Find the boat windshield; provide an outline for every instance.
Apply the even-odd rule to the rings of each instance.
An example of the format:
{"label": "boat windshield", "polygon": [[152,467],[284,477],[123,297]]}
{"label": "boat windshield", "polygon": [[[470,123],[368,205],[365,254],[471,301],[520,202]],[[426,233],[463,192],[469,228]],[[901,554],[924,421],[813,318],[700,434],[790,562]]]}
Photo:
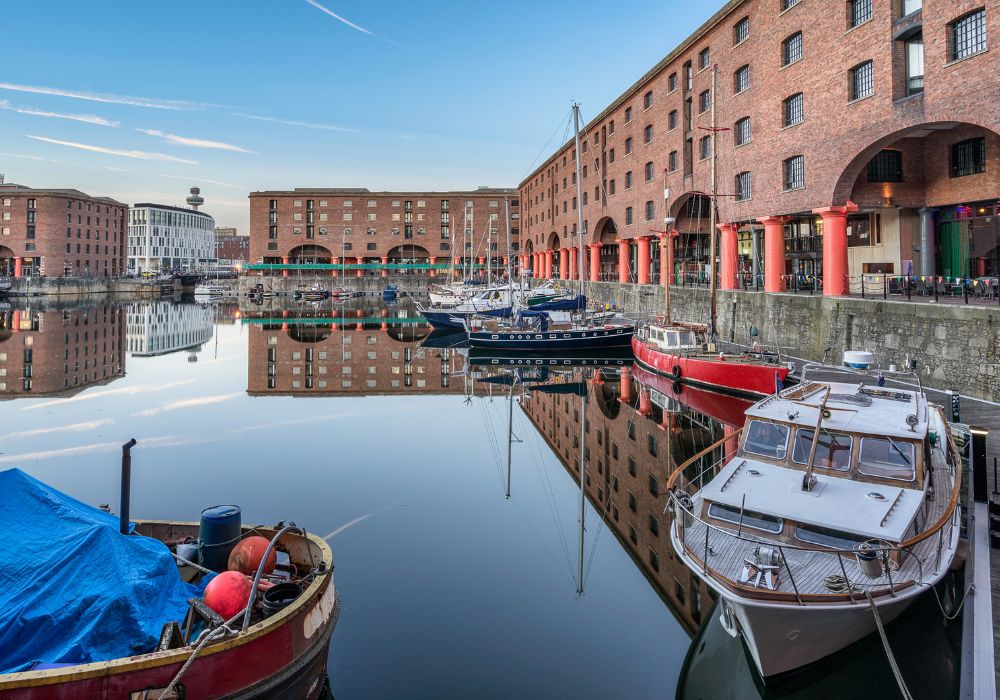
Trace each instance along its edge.
{"label": "boat windshield", "polygon": [[673,348],[690,347],[696,345],[696,338],[694,333],[690,331],[665,330],[653,328],[651,332],[652,338],[657,341],[662,347],[669,348]]}
{"label": "boat windshield", "polygon": [[[742,510],[742,526],[773,533],[780,533],[783,528],[783,522],[781,518],[751,510]],[[741,513],[740,508],[714,503],[709,506],[709,515],[714,518],[737,524],[741,523]]]}
{"label": "boat windshield", "polygon": [[897,441],[887,437],[883,438],[864,437],[861,441],[861,445],[859,457],[859,471],[864,475],[898,480],[911,481],[915,480],[915,449],[912,443],[904,441]]}
{"label": "boat windshield", "polygon": [[[833,433],[821,428],[819,442],[816,448],[814,466],[818,468],[845,471],[849,471],[853,439],[849,434]],[[792,458],[795,463],[802,464],[808,464],[813,441],[814,429],[800,429],[796,430]]]}
{"label": "boat windshield", "polygon": [[851,550],[867,539],[859,535],[838,530],[811,525],[797,525],[795,529],[795,537],[803,542],[844,550]]}
{"label": "boat windshield", "polygon": [[746,452],[778,460],[785,460],[789,430],[788,426],[760,420],[752,420],[749,425],[743,447]]}

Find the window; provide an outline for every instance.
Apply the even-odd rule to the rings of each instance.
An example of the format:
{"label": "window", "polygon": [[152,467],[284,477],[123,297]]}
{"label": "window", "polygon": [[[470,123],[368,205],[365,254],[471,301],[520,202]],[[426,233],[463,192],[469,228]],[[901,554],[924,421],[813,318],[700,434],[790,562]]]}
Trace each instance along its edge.
{"label": "window", "polygon": [[609,196],[615,195],[616,191],[616,184],[615,179],[611,179],[608,184],[608,192]]}
{"label": "window", "polygon": [[[831,432],[821,428],[820,438],[815,452],[814,465],[818,468],[849,472],[854,439],[849,435]],[[814,430],[799,428],[795,434],[792,457],[793,462],[804,465],[808,464],[813,442]]]}
{"label": "window", "polygon": [[902,5],[902,16],[907,16],[922,9],[922,0],[903,0]]}
{"label": "window", "polygon": [[872,19],[872,0],[850,0],[848,4],[848,10],[849,14],[848,19],[849,23],[849,27],[854,28]]}
{"label": "window", "polygon": [[674,92],[677,87],[677,73],[672,73],[668,79],[668,92]]}
{"label": "window", "polygon": [[708,89],[704,91],[699,94],[699,113],[704,113],[708,111],[711,107],[711,93]]}
{"label": "window", "polygon": [[813,525],[796,525],[795,530],[795,536],[798,540],[808,543],[843,550],[854,550],[867,538],[855,534]]}
{"label": "window", "polygon": [[692,65],[690,60],[683,65],[685,84],[685,91],[690,92],[693,88],[693,72]]}
{"label": "window", "polygon": [[644,94],[643,103],[644,109],[650,109],[653,105],[653,91],[649,91]]}
{"label": "window", "polygon": [[786,159],[783,164],[784,178],[784,187],[785,191],[799,189],[805,187],[804,171],[804,157],[800,155]]}
{"label": "window", "polygon": [[633,184],[633,175],[632,171],[628,171],[625,175],[625,185],[626,189],[631,189]]}
{"label": "window", "polygon": [[781,7],[782,11],[786,10],[795,5],[800,1],[798,0],[781,0]]}
{"label": "window", "polygon": [[738,45],[746,41],[749,35],[750,24],[748,17],[744,17],[734,25],[734,45]]}
{"label": "window", "polygon": [[798,93],[785,99],[783,103],[783,126],[786,127],[802,123],[804,120],[804,97],[802,93]]}
{"label": "window", "polygon": [[743,510],[739,508],[716,503],[712,503],[709,508],[709,516],[717,519],[736,524],[742,523],[743,526],[762,531],[774,533],[780,533],[783,529],[783,522],[781,518],[751,510]]}
{"label": "window", "polygon": [[613,135],[615,132],[615,124],[614,120],[610,120],[610,121],[608,125],[608,135]]}
{"label": "window", "polygon": [[612,148],[608,150],[608,162],[613,164],[615,161],[615,150],[616,149]]}
{"label": "window", "polygon": [[699,53],[698,60],[699,69],[702,70],[708,67],[710,62],[710,49],[706,47]]}
{"label": "window", "polygon": [[864,98],[870,96],[874,93],[874,69],[872,60],[854,67],[850,72],[850,100],[852,101]]}
{"label": "window", "polygon": [[918,33],[905,41],[906,79],[906,96],[922,93],[924,89],[924,45],[922,33]]}
{"label": "window", "polygon": [[803,36],[801,32],[797,32],[784,40],[782,44],[782,64],[786,66],[798,61],[803,57]]}
{"label": "window", "polygon": [[648,524],[650,532],[655,536],[658,536],[660,530],[658,521],[652,514],[648,514]]}
{"label": "window", "polygon": [[625,122],[626,124],[631,122],[632,120],[632,109],[631,107],[627,107],[625,111]]}
{"label": "window", "polygon": [[750,78],[750,70],[749,65],[744,65],[734,73],[734,95],[742,92],[749,88]]}
{"label": "window", "polygon": [[651,161],[646,163],[644,167],[645,181],[648,182],[652,181],[654,176],[654,163]]}
{"label": "window", "polygon": [[677,170],[677,165],[678,151],[673,151],[669,153],[668,160],[668,171],[673,172]]}
{"label": "window", "polygon": [[894,150],[883,150],[874,157],[868,164],[868,181],[877,183],[880,182],[902,182],[902,152]]}
{"label": "window", "polygon": [[653,141],[653,127],[651,124],[644,127],[644,143],[648,144]]}
{"label": "window", "polygon": [[628,155],[632,153],[633,147],[633,141],[631,137],[627,137],[625,141],[625,154]]}
{"label": "window", "polygon": [[678,122],[678,114],[677,110],[672,110],[668,116],[668,130],[673,130],[677,128]]}
{"label": "window", "polygon": [[737,121],[734,126],[734,137],[736,145],[744,145],[750,142],[751,138],[751,121],[750,117],[746,117]]}
{"label": "window", "polygon": [[699,156],[701,160],[705,160],[711,157],[711,137],[707,135],[701,138],[699,142]]}
{"label": "window", "polygon": [[899,441],[888,438],[874,438],[866,437],[861,440],[858,462],[859,472],[865,475],[897,480],[912,481],[915,477],[915,452],[913,444],[905,441]]}
{"label": "window", "polygon": [[633,207],[627,207],[625,214],[625,221],[626,225],[631,225],[633,222]]}
{"label": "window", "polygon": [[975,139],[967,140],[954,144],[951,149],[951,177],[960,177],[984,173],[986,164],[985,139],[981,137]]}
{"label": "window", "polygon": [[971,56],[986,50],[986,26],[985,9],[981,9],[964,16],[949,25],[949,58],[953,61]]}
{"label": "window", "polygon": [[647,201],[645,204],[645,221],[653,221],[655,213],[654,208],[654,201]]}
{"label": "window", "polygon": [[735,180],[735,197],[736,201],[746,201],[752,198],[752,181],[750,172],[743,172],[736,175]]}
{"label": "window", "polygon": [[773,423],[761,420],[752,420],[747,431],[743,447],[745,452],[773,459],[784,460],[786,454],[789,429],[787,425]]}

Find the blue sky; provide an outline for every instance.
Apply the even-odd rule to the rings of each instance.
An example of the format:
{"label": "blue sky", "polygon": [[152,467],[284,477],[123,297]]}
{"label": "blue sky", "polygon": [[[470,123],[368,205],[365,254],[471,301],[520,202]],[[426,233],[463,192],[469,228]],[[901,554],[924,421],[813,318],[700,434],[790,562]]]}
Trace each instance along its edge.
{"label": "blue sky", "polygon": [[720,3],[638,0],[619,6],[598,1],[485,3],[445,1],[426,3],[343,0],[172,0],[105,0],[95,3],[63,2],[14,3],[7,11],[4,32],[5,69],[0,76],[0,171],[10,181],[37,187],[74,187],[131,204],[140,201],[181,204],[189,186],[197,184],[218,224],[247,228],[249,191],[304,186],[447,189],[516,185],[562,138],[571,99],[580,100],[585,119],[594,116],[715,11]]}

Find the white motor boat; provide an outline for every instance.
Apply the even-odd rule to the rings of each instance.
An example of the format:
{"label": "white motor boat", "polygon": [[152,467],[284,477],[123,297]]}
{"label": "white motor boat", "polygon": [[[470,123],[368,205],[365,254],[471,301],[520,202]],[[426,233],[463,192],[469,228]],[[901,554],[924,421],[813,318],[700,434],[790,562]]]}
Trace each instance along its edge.
{"label": "white motor boat", "polygon": [[929,402],[922,391],[897,390],[861,383],[804,382],[761,400],[746,412],[745,427],[682,464],[670,477],[671,541],[680,558],[721,597],[722,623],[733,636],[739,634],[765,680],[797,669],[858,641],[877,629],[876,616],[886,625],[944,577],[956,556],[960,530],[961,462],[942,408]]}

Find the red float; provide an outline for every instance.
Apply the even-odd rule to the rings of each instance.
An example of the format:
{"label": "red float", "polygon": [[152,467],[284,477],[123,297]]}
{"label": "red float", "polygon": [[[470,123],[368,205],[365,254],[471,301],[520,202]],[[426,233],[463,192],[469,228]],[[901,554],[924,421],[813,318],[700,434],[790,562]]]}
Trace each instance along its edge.
{"label": "red float", "polygon": [[216,576],[205,588],[204,603],[223,618],[228,620],[244,609],[249,601],[252,585],[244,574],[234,571],[227,571]]}
{"label": "red float", "polygon": [[[269,541],[265,538],[260,536],[251,536],[242,540],[234,547],[229,556],[227,568],[231,571],[236,571],[250,576],[255,575],[263,557],[269,545]],[[273,572],[276,566],[277,552],[272,549],[268,556],[263,573],[268,574]]]}

